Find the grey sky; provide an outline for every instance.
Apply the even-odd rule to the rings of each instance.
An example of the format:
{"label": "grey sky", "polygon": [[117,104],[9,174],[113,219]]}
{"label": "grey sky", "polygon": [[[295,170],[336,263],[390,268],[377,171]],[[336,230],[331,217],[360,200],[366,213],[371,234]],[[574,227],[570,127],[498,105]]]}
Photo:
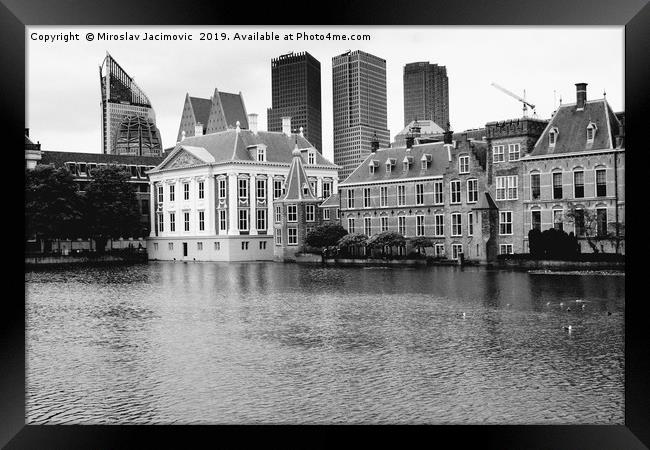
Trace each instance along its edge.
{"label": "grey sky", "polygon": [[[388,125],[392,139],[403,127],[403,67],[407,62],[426,61],[446,66],[449,79],[450,121],[454,131],[480,127],[489,121],[520,117],[522,112],[520,103],[489,85],[495,82],[520,95],[526,90],[527,100],[536,105],[539,118],[548,118],[554,109],[554,93],[566,103],[575,102],[575,82],[588,82],[588,99],[602,98],[604,89],[615,112],[624,110],[624,27],[618,27],[329,27],[260,27],[227,26],[173,27],[28,27],[26,36],[27,50],[27,126],[33,139],[40,141],[47,150],[101,152],[99,67],[107,50],[146,93],[153,104],[164,147],[175,145],[185,94],[208,98],[215,88],[227,92],[242,92],[248,113],[259,113],[259,129],[266,129],[266,109],[271,106],[270,60],[284,53],[307,51],[320,61],[322,78],[323,154],[332,159],[332,103],[331,58],[347,50],[362,50],[385,59],[387,63]],[[253,33],[257,31],[279,33],[362,33],[371,35],[370,41],[199,41],[199,32]],[[193,41],[85,41],[86,32],[135,33],[193,33]],[[46,34],[79,33],[81,41],[46,43],[30,39],[32,32]]]}

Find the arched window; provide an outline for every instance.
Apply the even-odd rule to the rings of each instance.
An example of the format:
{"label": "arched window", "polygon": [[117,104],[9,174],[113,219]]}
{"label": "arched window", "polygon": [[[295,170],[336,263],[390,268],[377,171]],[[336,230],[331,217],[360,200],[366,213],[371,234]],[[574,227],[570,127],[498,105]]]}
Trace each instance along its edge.
{"label": "arched window", "polygon": [[590,122],[587,127],[587,142],[588,144],[593,143],[593,142],[597,129],[596,123]]}
{"label": "arched window", "polygon": [[549,132],[549,146],[553,147],[556,143],[558,138],[559,132],[557,128],[558,127],[552,127],[550,131]]}

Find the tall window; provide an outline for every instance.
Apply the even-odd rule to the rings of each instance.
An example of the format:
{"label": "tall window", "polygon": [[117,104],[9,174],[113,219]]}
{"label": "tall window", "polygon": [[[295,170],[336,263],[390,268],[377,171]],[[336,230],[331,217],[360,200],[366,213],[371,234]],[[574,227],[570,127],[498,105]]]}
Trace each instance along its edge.
{"label": "tall window", "polygon": [[198,217],[199,231],[204,231],[205,218],[205,214],[204,211],[199,211],[198,213]]}
{"label": "tall window", "polygon": [[386,186],[382,186],[381,188],[380,186],[380,206],[383,207],[387,206],[387,188]]}
{"label": "tall window", "polygon": [[461,253],[462,254],[463,252],[463,248],[462,244],[452,244],[452,259],[459,259]]}
{"label": "tall window", "polygon": [[596,196],[603,197],[607,195],[606,174],[606,169],[598,169],[595,171],[596,177]]}
{"label": "tall window", "polygon": [[265,209],[257,209],[256,212],[256,221],[257,229],[260,230],[266,230],[267,226],[266,224],[267,220],[267,210]]}
{"label": "tall window", "polygon": [[330,209],[328,208],[324,208],[323,211],[323,219],[326,220],[330,220]]}
{"label": "tall window", "polygon": [[355,231],[355,219],[353,218],[348,218],[348,232],[350,233],[354,233]]}
{"label": "tall window", "polygon": [[435,252],[435,256],[441,258],[445,256],[444,244],[435,244],[434,248]]}
{"label": "tall window", "polygon": [[607,208],[597,208],[596,211],[597,233],[598,237],[603,237],[607,235]]}
{"label": "tall window", "polygon": [[383,215],[380,219],[381,232],[389,231],[388,230],[388,217],[384,216]]}
{"label": "tall window", "polygon": [[164,230],[164,224],[163,215],[162,213],[158,213],[158,230],[159,232],[163,232]]}
{"label": "tall window", "polygon": [[274,180],[274,199],[276,199],[282,196],[282,181],[280,180]]}
{"label": "tall window", "polygon": [[315,221],[315,205],[307,205],[305,206],[306,216],[306,220],[307,222],[311,222]]}
{"label": "tall window", "polygon": [[287,206],[287,221],[290,222],[297,222],[297,205],[293,204]]}
{"label": "tall window", "polygon": [[499,214],[499,234],[504,235],[512,235],[512,211],[501,211]]}
{"label": "tall window", "polygon": [[583,236],[585,233],[585,231],[584,210],[580,209],[576,209],[575,212],[574,219],[575,235],[578,236]]}
{"label": "tall window", "polygon": [[555,146],[555,145],[557,141],[558,132],[556,128],[553,128],[549,133],[549,146]]}
{"label": "tall window", "polygon": [[164,199],[163,190],[163,186],[161,185],[159,185],[157,189],[158,189],[158,203],[161,204],[162,204]]}
{"label": "tall window", "polygon": [[184,231],[190,231],[190,213],[188,212],[184,212]]}
{"label": "tall window", "polygon": [[531,212],[531,227],[532,229],[536,229],[541,231],[541,211],[537,210]]}
{"label": "tall window", "polygon": [[459,162],[459,173],[462,174],[469,173],[469,156],[465,155],[464,156],[460,156],[458,160]]}
{"label": "tall window", "polygon": [[462,234],[462,215],[459,213],[453,213],[452,215],[451,213],[452,224],[452,228],[451,235],[454,236],[461,236]]}
{"label": "tall window", "polygon": [[553,224],[555,229],[561,231],[563,230],[563,214],[562,210],[556,209],[558,210],[553,210]]}
{"label": "tall window", "polygon": [[540,187],[540,174],[538,173],[534,173],[530,175],[531,193],[531,200],[535,200],[540,199],[541,194]]}
{"label": "tall window", "polygon": [[297,228],[287,228],[288,241],[288,245],[297,245],[298,241],[298,239]]}
{"label": "tall window", "polygon": [[398,216],[398,232],[403,235],[407,234],[406,233],[406,217],[402,215],[403,216]]}
{"label": "tall window", "polygon": [[220,210],[219,213],[219,223],[220,231],[224,231],[227,230],[227,211],[225,210]]}
{"label": "tall window", "polygon": [[507,191],[506,190],[506,177],[496,177],[496,200],[505,200],[506,198]]}
{"label": "tall window", "polygon": [[247,241],[243,241],[241,244],[241,249],[244,250],[248,250],[249,242]]}
{"label": "tall window", "polygon": [[425,216],[423,215],[417,215],[416,218],[416,236],[424,236],[425,234]]}
{"label": "tall window", "polygon": [[507,186],[508,190],[507,195],[508,200],[516,200],[518,197],[518,178],[515,174],[515,176],[508,176],[507,179]]}
{"label": "tall window", "polygon": [[584,198],[584,172],[582,171],[575,171],[574,174],[574,198]]}
{"label": "tall window", "polygon": [[173,232],[175,232],[175,213],[170,213],[169,216],[170,231]]}
{"label": "tall window", "polygon": [[443,193],[443,181],[434,181],[434,204],[443,204],[444,200]]}
{"label": "tall window", "polygon": [[312,151],[311,150],[308,154],[308,164],[315,164],[316,162],[316,156],[314,152]]}
{"label": "tall window", "polygon": [[248,231],[248,210],[246,209],[240,209],[239,212],[239,230],[242,231]]}
{"label": "tall window", "polygon": [[258,147],[257,150],[257,161],[260,162],[264,162],[265,160],[265,149],[262,147]]}
{"label": "tall window", "polygon": [[240,199],[244,199],[248,198],[248,179],[243,178],[238,180],[239,194]]}
{"label": "tall window", "polygon": [[220,249],[220,242],[214,242],[214,249],[215,251],[219,251]]}
{"label": "tall window", "polygon": [[456,204],[461,203],[461,185],[460,180],[452,180],[450,183],[450,188],[451,198],[450,203],[452,204]]}
{"label": "tall window", "polygon": [[366,236],[371,236],[372,232],[371,219],[370,217],[364,217],[364,234],[368,235]]}
{"label": "tall window", "polygon": [[256,195],[257,199],[266,199],[266,179],[258,179],[256,180],[257,190]]}
{"label": "tall window", "polygon": [[198,251],[202,251],[203,249],[203,242],[197,242],[197,249]]}
{"label": "tall window", "polygon": [[471,212],[467,214],[468,222],[468,236],[473,236],[474,220],[473,212],[472,214]]}
{"label": "tall window", "polygon": [[279,228],[275,230],[275,242],[276,246],[280,246],[282,243],[282,229]]}
{"label": "tall window", "polygon": [[204,199],[204,181],[199,181],[198,184],[198,198],[200,199]]}
{"label": "tall window", "polygon": [[400,184],[397,188],[398,202],[398,206],[402,206],[405,205],[405,186]]}
{"label": "tall window", "polygon": [[331,192],[332,184],[331,182],[323,182],[323,198],[327,199],[327,198],[331,196]]}
{"label": "tall window", "polygon": [[502,162],[505,160],[504,157],[504,145],[497,145],[493,146],[493,162],[496,163]]}
{"label": "tall window", "polygon": [[363,191],[363,200],[364,208],[367,208],[371,206],[370,203],[370,188],[364,188]]}
{"label": "tall window", "polygon": [[422,183],[418,183],[415,185],[416,189],[416,205],[423,205],[424,203],[424,184]]}
{"label": "tall window", "polygon": [[553,199],[562,199],[563,197],[563,191],[562,172],[556,172],[552,174],[553,188]]}
{"label": "tall window", "polygon": [[224,199],[226,198],[227,188],[227,180],[225,179],[219,179],[218,185],[219,197],[220,199]]}
{"label": "tall window", "polygon": [[347,207],[350,208],[354,208],[355,199],[354,196],[354,190],[352,189],[348,189],[347,192]]}
{"label": "tall window", "polygon": [[517,144],[510,144],[508,145],[509,155],[509,161],[516,161],[520,159],[520,144],[516,143]]}
{"label": "tall window", "polygon": [[175,201],[175,186],[173,185],[169,185],[169,201],[171,202]]}
{"label": "tall window", "polygon": [[275,221],[276,223],[280,223],[282,218],[282,207],[280,206],[276,206],[275,211]]}
{"label": "tall window", "polygon": [[436,214],[434,217],[434,235],[437,236],[444,236],[444,215],[442,214]]}
{"label": "tall window", "polygon": [[515,176],[506,176],[496,177],[496,194],[497,200],[516,200],[518,197],[518,178],[515,174]]}
{"label": "tall window", "polygon": [[185,200],[189,200],[190,192],[190,184],[188,183],[183,183],[183,199]]}
{"label": "tall window", "polygon": [[478,180],[476,179],[471,179],[467,180],[467,202],[470,203],[476,203],[478,200]]}

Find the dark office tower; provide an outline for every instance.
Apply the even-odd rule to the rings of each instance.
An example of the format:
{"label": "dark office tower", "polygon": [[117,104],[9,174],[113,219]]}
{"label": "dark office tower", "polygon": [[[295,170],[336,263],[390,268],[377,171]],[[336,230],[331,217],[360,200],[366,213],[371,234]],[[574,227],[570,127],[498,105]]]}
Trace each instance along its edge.
{"label": "dark office tower", "polygon": [[125,154],[141,156],[160,156],[162,152],[162,144],[160,134],[155,123],[155,113],[149,99],[133,80],[108,53],[99,69],[100,75],[102,117],[102,151],[106,154]]}
{"label": "dark office tower", "polygon": [[292,52],[272,59],[271,64],[272,94],[272,107],[267,109],[267,131],[282,132],[282,117],[291,117],[292,131],[298,131],[302,126],[304,136],[313,146],[322,152],[321,95],[320,62],[307,52],[297,53]]}
{"label": "dark office tower", "polygon": [[444,129],[449,121],[448,79],[445,66],[440,66],[426,62],[417,62],[404,65],[404,126],[415,120],[431,120]]}
{"label": "dark office tower", "polygon": [[358,50],[352,51],[333,57],[332,62],[333,95],[334,163],[340,166],[338,180],[343,181],[355,170],[371,151],[371,142],[376,134],[380,148],[388,148],[390,140],[389,131],[387,127],[387,107],[386,60]]}

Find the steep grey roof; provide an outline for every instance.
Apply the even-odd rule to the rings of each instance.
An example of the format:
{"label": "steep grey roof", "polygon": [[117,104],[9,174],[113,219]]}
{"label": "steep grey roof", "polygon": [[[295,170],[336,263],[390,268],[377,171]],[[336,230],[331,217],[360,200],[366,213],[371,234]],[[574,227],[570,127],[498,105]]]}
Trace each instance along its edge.
{"label": "steep grey roof", "polygon": [[249,127],[242,96],[239,94],[235,94],[223,92],[219,92],[220,101],[225,115],[226,121],[228,127],[235,127],[238,120],[241,128],[247,128]]}
{"label": "steep grey roof", "polygon": [[[420,134],[442,134],[444,131],[444,129],[432,120],[417,120],[417,123],[420,128]],[[405,135],[409,133],[411,127],[413,127],[416,121],[412,121],[396,135],[398,136]]]}
{"label": "steep grey roof", "polygon": [[319,205],[319,207],[327,208],[328,207],[339,207],[340,205],[340,198],[338,193],[330,195],[324,202]]}
{"label": "steep grey roof", "polygon": [[204,127],[207,125],[211,109],[212,103],[211,99],[207,99],[195,97],[190,97],[190,100],[192,108],[193,109],[196,122],[200,122]]}
{"label": "steep grey roof", "polygon": [[311,189],[308,178],[304,169],[302,154],[296,146],[293,152],[292,160],[291,164],[285,185],[285,193],[275,201],[317,201],[318,199],[314,195]]}
{"label": "steep grey roof", "polygon": [[[204,149],[213,157],[216,162],[237,161],[256,161],[256,153],[252,151],[258,145],[262,144],[266,146],[266,161],[273,163],[292,163],[292,152],[297,144],[306,161],[306,154],[312,147],[308,140],[298,134],[287,135],[281,132],[274,132],[260,131],[256,133],[242,128],[238,133],[234,128],[225,131],[203,135],[188,137],[175,145],[174,151],[182,147],[195,147]],[[335,168],[338,167],[322,156],[317,150],[313,149],[316,154],[316,164]]]}
{"label": "steep grey roof", "polygon": [[[384,180],[404,180],[416,177],[443,175],[450,163],[447,149],[442,142],[430,143],[415,145],[409,150],[405,147],[394,147],[378,150],[367,157],[341,184],[379,181]],[[426,154],[431,155],[431,161],[426,169],[421,169],[421,157]],[[403,161],[406,156],[412,157],[412,163],[408,171],[404,171],[402,165]],[[395,163],[390,172],[386,172],[386,163],[390,157]],[[373,162],[376,166],[375,172],[370,174],[369,167]]]}
{"label": "steep grey roof", "polygon": [[[558,109],[537,142],[530,156],[537,156],[579,152],[589,150],[599,150],[615,148],[615,136],[621,131],[621,124],[605,99],[586,101],[584,110],[578,111],[575,104],[565,104]],[[595,123],[597,128],[593,143],[588,147],[587,142],[587,127],[590,122]],[[552,128],[557,128],[558,132],[556,143],[554,147],[549,146],[549,133]]]}

